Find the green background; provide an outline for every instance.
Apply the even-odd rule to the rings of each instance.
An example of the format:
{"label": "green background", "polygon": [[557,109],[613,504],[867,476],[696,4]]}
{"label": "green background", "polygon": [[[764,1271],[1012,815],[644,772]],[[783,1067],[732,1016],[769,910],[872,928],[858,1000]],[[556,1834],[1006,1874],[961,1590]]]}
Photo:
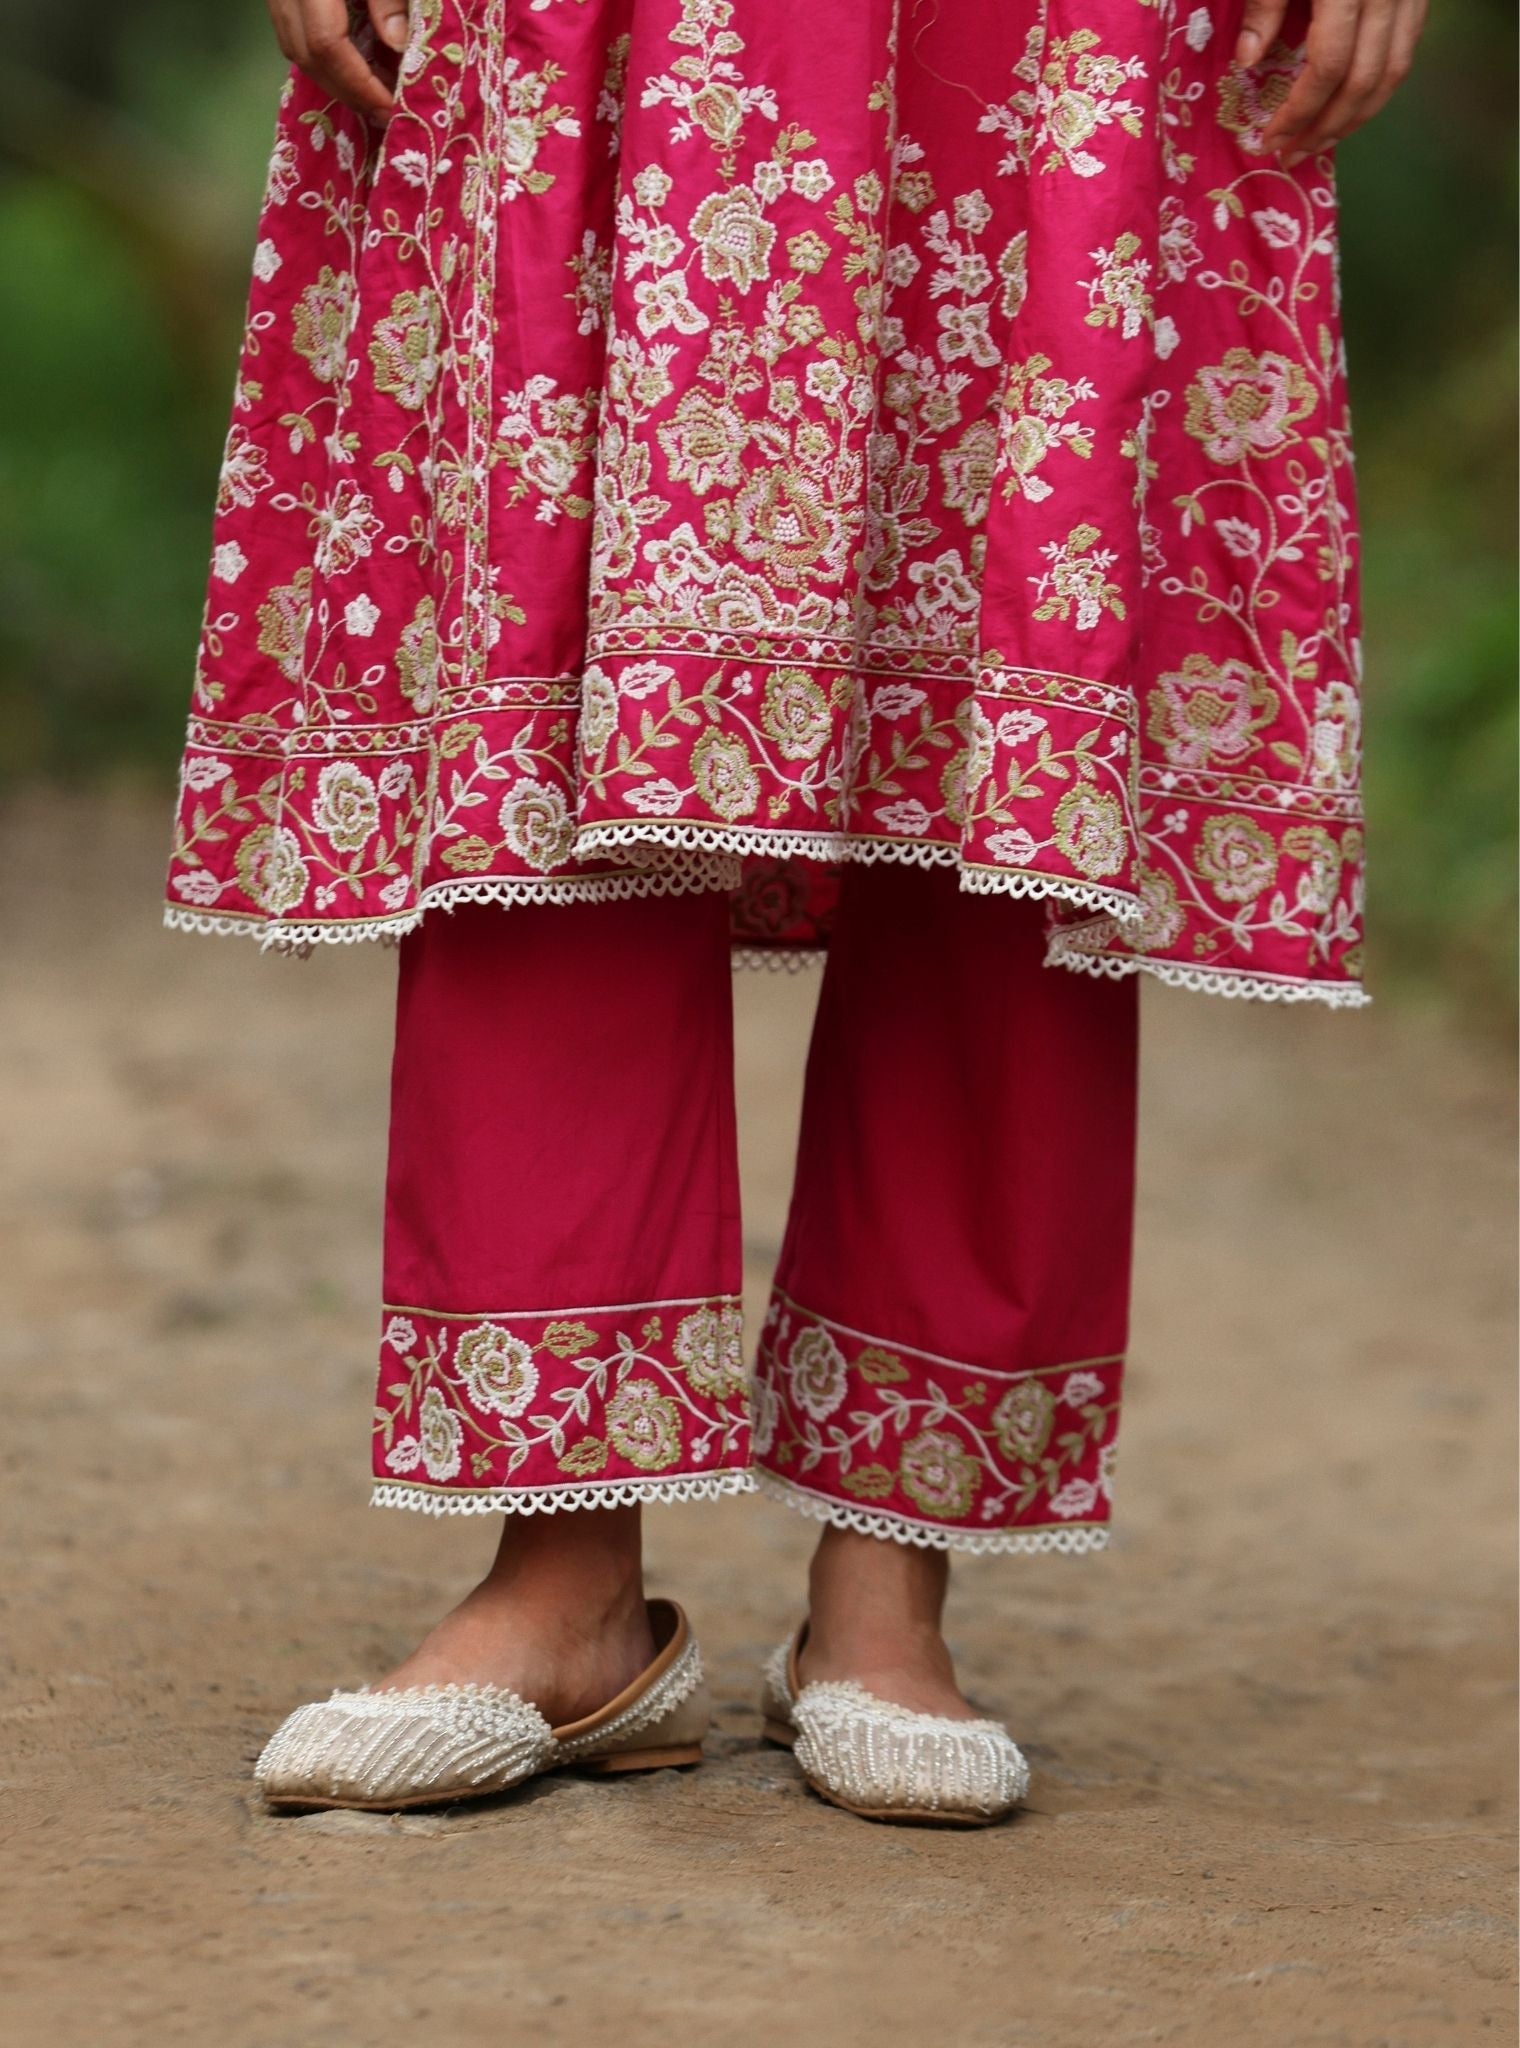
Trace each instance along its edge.
{"label": "green background", "polygon": [[[85,0],[9,0],[0,118],[0,783],[173,777],[206,569],[209,519],[281,62],[258,0],[138,0],[129,10]],[[1514,960],[1516,685],[1515,516],[1515,10],[1509,0],[1438,0],[1414,75],[1392,105],[1340,152],[1347,332],[1364,530],[1372,979],[1382,993],[1438,986],[1478,1017],[1506,1011]]]}

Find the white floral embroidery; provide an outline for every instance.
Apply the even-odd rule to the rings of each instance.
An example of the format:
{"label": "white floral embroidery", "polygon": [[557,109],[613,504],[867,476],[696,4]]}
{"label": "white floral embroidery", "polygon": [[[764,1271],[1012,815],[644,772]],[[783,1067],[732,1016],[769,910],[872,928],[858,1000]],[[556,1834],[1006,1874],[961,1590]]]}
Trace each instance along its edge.
{"label": "white floral embroidery", "polygon": [[846,1362],[837,1344],[827,1331],[818,1326],[809,1326],[800,1331],[792,1344],[789,1359],[790,1386],[796,1401],[814,1421],[823,1422],[842,1405],[846,1392]]}
{"label": "white floral embroidery", "polygon": [[1090,1514],[1098,1497],[1096,1484],[1088,1480],[1076,1478],[1068,1481],[1049,1501],[1050,1512],[1064,1519],[1069,1519]]}
{"label": "white floral embroidery", "polygon": [[454,1364],[474,1407],[509,1419],[527,1411],[538,1389],[539,1374],[530,1345],[507,1329],[493,1323],[482,1323],[460,1334],[455,1345]]}
{"label": "white floral embroidery", "polygon": [[1104,1382],[1093,1372],[1078,1371],[1069,1375],[1062,1385],[1061,1400],[1070,1407],[1078,1408],[1101,1399],[1104,1391]]}
{"label": "white floral embroidery", "polygon": [[432,1386],[424,1395],[420,1405],[418,1435],[422,1462],[430,1480],[444,1482],[457,1476],[461,1468],[463,1431],[459,1417],[448,1405],[440,1391]]}

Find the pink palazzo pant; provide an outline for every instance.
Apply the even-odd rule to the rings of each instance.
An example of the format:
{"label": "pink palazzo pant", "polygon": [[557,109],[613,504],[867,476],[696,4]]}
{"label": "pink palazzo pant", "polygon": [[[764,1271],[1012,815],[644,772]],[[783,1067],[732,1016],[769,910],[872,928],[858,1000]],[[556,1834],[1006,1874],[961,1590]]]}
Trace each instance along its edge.
{"label": "pink palazzo pant", "polygon": [[385,1240],[385,1307],[375,1440],[376,1501],[439,1512],[516,1511],[711,1495],[760,1485],[811,1515],[896,1539],[973,1550],[1093,1549],[1104,1540],[1128,1313],[1134,1175],[1137,987],[1045,967],[1039,905],[964,892],[943,872],[886,864],[847,868],[811,1042],[791,1210],[753,1374],[745,1366],[727,897],[699,892],[566,906],[470,907],[431,916],[401,944]]}

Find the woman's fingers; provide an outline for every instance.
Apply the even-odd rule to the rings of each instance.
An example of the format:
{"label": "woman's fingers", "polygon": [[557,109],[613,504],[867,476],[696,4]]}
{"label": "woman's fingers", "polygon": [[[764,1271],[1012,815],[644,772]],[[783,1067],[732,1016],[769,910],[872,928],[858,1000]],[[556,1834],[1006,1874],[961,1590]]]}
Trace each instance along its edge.
{"label": "woman's fingers", "polygon": [[1390,58],[1390,70],[1395,87],[1403,82],[1411,70],[1417,45],[1425,27],[1429,0],[1400,0],[1396,18],[1394,37]]}
{"label": "woman's fingers", "polygon": [[303,65],[306,57],[305,41],[296,0],[266,0],[279,48],[284,56],[292,63]]}
{"label": "woman's fingers", "polygon": [[1284,168],[1291,168],[1312,154],[1339,142],[1378,113],[1409,73],[1427,12],[1428,0],[1318,0],[1306,47],[1306,62],[1286,100],[1263,132],[1262,146],[1265,151],[1280,151]]}
{"label": "woman's fingers", "polygon": [[409,16],[409,0],[368,0],[369,15],[375,31],[387,48],[399,54],[406,46]]}
{"label": "woman's fingers", "polygon": [[1283,157],[1284,168],[1289,168],[1307,156],[1338,141],[1369,119],[1391,94],[1394,82],[1386,82],[1396,19],[1391,7],[1378,7],[1363,14],[1353,55],[1342,85],[1313,121],[1300,131]]}
{"label": "woman's fingers", "polygon": [[1361,0],[1315,0],[1314,14],[1306,40],[1306,58],[1287,97],[1261,135],[1261,149],[1272,153],[1291,143],[1316,120],[1344,82],[1356,46],[1362,11]]}
{"label": "woman's fingers", "polygon": [[1246,66],[1254,64],[1278,36],[1287,10],[1288,0],[1246,0],[1235,52],[1235,63]]}
{"label": "woman's fingers", "polygon": [[[280,48],[291,61],[336,98],[372,120],[383,124],[393,110],[393,95],[353,43],[346,0],[269,0],[269,9]],[[372,0],[372,4],[400,14],[404,41],[406,0]]]}
{"label": "woman's fingers", "polygon": [[326,86],[337,98],[371,118],[384,121],[392,110],[393,96],[359,52],[349,32],[349,16],[346,0],[301,0],[309,58],[305,68],[314,81]]}

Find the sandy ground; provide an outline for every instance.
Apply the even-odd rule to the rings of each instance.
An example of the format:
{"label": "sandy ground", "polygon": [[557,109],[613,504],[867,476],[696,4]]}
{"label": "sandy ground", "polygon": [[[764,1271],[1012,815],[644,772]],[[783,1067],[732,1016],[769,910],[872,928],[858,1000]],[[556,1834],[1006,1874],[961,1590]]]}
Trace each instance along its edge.
{"label": "sandy ground", "polygon": [[[796,1616],[809,1525],[751,1500],[653,1513],[654,1578],[690,1604],[715,1671],[720,1723],[704,1768],[620,1782],[563,1777],[452,1816],[263,1818],[249,1796],[248,1763],[291,1704],[379,1672],[482,1564],[491,1529],[369,1510],[366,1469],[392,955],[361,948],[294,965],[155,928],[163,807],[121,804],[102,814],[25,803],[0,822],[4,885],[0,1355],[5,1367],[0,2034],[14,2046],[182,2042],[236,2048],[502,2040],[632,2048],[665,2041],[933,2042],[956,2048],[1162,2043],[1430,2047],[1512,2039],[1512,1156],[1508,1075],[1496,1055],[1424,1017],[1283,1012],[1149,994],[1139,1292],[1116,1543],[1099,1559],[973,1560],[958,1569],[951,1630],[973,1695],[1010,1719],[1036,1766],[1031,1806],[1012,1826],[973,1836],[869,1827],[815,1801],[785,1754],[760,1746],[752,1703],[758,1658]],[[744,976],[740,990],[751,1286],[759,1297],[778,1238],[813,977]]]}

